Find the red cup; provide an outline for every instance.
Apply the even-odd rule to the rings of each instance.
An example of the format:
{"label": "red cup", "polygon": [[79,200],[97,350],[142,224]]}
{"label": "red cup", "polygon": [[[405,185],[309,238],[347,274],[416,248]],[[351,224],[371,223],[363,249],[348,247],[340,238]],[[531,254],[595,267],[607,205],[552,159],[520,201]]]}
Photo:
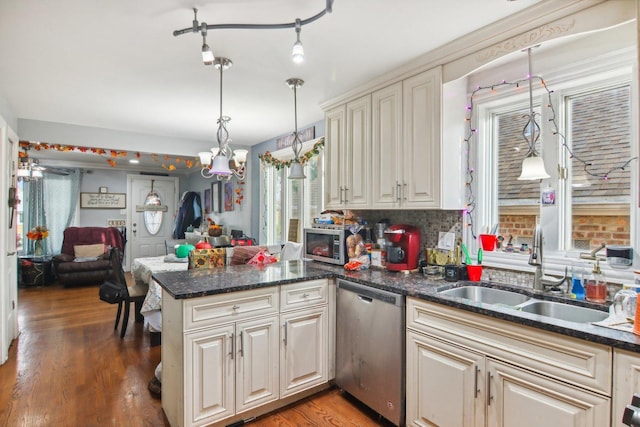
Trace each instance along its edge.
{"label": "red cup", "polygon": [[482,272],[482,265],[467,265],[467,272],[469,280],[472,281],[477,282],[481,280]]}
{"label": "red cup", "polygon": [[484,251],[494,251],[496,245],[497,239],[496,235],[484,234],[480,234],[480,238],[481,246]]}

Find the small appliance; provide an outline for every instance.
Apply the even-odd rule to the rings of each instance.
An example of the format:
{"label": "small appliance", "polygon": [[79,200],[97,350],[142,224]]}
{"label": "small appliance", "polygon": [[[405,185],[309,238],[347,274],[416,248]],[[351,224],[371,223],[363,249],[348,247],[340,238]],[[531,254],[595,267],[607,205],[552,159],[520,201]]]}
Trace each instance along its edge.
{"label": "small appliance", "polygon": [[402,224],[398,224],[389,226],[384,232],[385,236],[389,243],[387,247],[387,260],[386,265],[388,270],[393,271],[405,271],[416,270],[418,267],[420,248],[420,230],[414,226]]}
{"label": "small appliance", "polygon": [[[303,257],[317,261],[339,265],[344,265],[349,261],[346,241],[348,236],[352,235],[348,225],[316,224],[311,228],[305,228],[303,234]],[[367,231],[364,227],[358,233],[365,239]]]}

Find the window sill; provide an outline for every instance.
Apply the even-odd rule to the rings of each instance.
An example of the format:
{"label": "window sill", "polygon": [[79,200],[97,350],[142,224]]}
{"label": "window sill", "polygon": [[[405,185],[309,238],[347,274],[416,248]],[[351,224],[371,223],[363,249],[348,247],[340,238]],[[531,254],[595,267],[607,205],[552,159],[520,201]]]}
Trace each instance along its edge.
{"label": "window sill", "polygon": [[[528,265],[529,255],[516,252],[512,253],[500,252],[491,252],[485,251],[483,254],[483,265],[494,268],[512,270],[531,273],[535,273],[535,267]],[[544,257],[544,274],[548,275],[562,277],[565,273],[565,267],[568,275],[571,275],[571,266],[573,261],[579,260],[574,257],[551,254]],[[613,269],[604,261],[600,262],[601,269],[605,277],[609,282],[616,283],[634,283],[633,267],[623,269]],[[591,271],[594,261],[580,259],[585,265],[587,273]]]}

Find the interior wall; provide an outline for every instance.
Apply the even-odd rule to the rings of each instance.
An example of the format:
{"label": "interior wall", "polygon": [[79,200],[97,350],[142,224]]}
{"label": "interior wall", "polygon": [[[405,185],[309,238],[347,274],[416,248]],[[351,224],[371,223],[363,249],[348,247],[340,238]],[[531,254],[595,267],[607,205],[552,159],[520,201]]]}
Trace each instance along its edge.
{"label": "interior wall", "polygon": [[17,132],[18,128],[18,121],[13,113],[11,108],[5,98],[0,95],[0,117],[2,117],[10,128]]}
{"label": "interior wall", "polygon": [[[107,187],[109,193],[126,193],[127,177],[127,171],[113,170],[96,170],[83,172],[82,180],[79,192],[99,193],[99,187]],[[78,207],[78,214],[75,222],[77,226],[92,226],[107,227],[107,220],[126,220],[126,209],[104,209],[82,208]]]}

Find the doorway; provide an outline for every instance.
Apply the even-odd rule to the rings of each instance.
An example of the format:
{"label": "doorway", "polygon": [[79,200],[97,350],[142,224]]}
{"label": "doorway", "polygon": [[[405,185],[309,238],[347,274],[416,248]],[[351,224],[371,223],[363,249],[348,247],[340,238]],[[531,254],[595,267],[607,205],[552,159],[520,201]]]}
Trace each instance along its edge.
{"label": "doorway", "polygon": [[127,244],[125,250],[125,268],[130,271],[132,259],[165,255],[165,240],[171,239],[179,192],[179,177],[173,177],[144,175],[127,175],[127,198],[130,202],[127,209]]}

